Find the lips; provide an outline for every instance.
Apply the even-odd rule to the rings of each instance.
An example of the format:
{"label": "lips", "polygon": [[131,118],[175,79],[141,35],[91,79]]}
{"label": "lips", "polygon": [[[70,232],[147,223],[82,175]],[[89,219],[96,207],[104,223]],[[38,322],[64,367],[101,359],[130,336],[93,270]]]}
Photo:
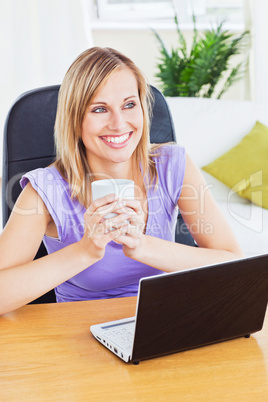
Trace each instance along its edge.
{"label": "lips", "polygon": [[105,143],[110,146],[114,147],[118,147],[126,145],[131,136],[133,132],[131,131],[132,132],[125,133],[121,135],[107,136],[101,136],[100,139]]}

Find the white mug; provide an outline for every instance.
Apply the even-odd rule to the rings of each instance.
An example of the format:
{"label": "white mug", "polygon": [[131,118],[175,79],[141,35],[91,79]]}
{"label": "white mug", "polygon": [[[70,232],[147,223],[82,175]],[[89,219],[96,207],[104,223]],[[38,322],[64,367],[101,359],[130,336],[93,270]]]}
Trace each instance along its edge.
{"label": "white mug", "polygon": [[[134,181],[125,179],[107,179],[103,180],[98,180],[91,183],[92,197],[92,202],[99,198],[101,198],[109,194],[115,194],[118,198],[134,199]],[[112,218],[118,214],[113,213],[109,213],[105,218]]]}

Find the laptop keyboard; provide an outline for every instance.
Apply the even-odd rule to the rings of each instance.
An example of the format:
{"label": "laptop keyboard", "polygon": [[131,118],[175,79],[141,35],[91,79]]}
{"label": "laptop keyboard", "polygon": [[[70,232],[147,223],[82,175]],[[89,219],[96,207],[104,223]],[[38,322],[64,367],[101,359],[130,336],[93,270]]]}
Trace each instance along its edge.
{"label": "laptop keyboard", "polygon": [[127,350],[132,349],[132,347],[134,336],[135,322],[131,323],[129,323],[121,327],[117,327],[112,329],[109,329],[105,331],[105,338],[106,338],[121,347]]}

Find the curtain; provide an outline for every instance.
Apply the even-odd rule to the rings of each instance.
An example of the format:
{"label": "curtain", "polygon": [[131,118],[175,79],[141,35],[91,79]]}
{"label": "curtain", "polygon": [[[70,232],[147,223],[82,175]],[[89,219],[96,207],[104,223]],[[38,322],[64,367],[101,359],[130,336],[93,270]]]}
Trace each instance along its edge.
{"label": "curtain", "polygon": [[[84,50],[93,45],[90,27],[90,18],[85,13],[85,0],[0,0],[0,31],[1,69],[0,126],[0,140],[2,145],[2,135],[5,118],[12,103],[21,93],[34,88],[49,85],[60,84],[66,71],[74,59]],[[0,160],[0,177],[2,170],[2,160]]]}

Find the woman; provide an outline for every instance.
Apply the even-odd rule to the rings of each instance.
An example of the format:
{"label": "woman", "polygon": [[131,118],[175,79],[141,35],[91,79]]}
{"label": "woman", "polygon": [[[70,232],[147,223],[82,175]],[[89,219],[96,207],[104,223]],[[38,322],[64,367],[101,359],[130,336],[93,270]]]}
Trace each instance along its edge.
{"label": "woman", "polygon": [[[158,147],[149,144],[150,89],[140,71],[131,60],[113,49],[91,48],[83,53],[76,59],[67,72],[60,90],[55,128],[55,138],[57,153],[56,161],[52,166],[30,172],[23,177],[21,183],[23,189],[0,239],[0,314],[16,309],[54,288],[59,302],[136,295],[139,278],[242,257],[241,250],[231,230],[222,216],[206,187],[203,177],[182,148],[173,143]],[[135,183],[135,200],[119,200],[112,194],[91,202],[90,182],[104,178],[132,179]],[[174,233],[178,206],[199,247],[191,247],[174,243]],[[32,261],[43,238],[49,255]],[[104,219],[108,208],[117,214],[113,218]]]}

